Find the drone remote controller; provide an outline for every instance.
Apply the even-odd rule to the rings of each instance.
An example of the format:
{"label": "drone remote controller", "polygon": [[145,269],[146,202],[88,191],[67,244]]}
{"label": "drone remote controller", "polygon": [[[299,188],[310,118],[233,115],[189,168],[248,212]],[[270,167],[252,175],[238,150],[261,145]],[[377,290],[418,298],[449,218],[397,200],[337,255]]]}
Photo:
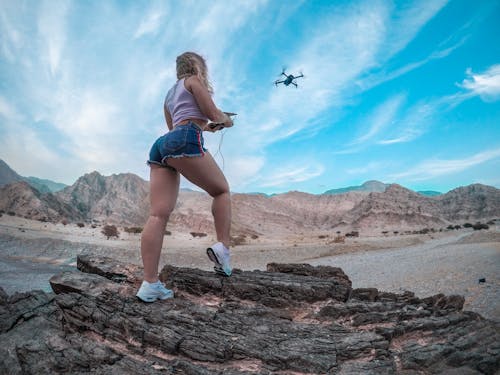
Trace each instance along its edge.
{"label": "drone remote controller", "polygon": [[[213,123],[213,122],[208,124],[209,128],[212,129],[212,130],[217,128],[218,127],[222,128],[221,129],[225,127],[224,124],[225,123]],[[237,115],[236,113],[228,112],[222,112],[225,113],[227,116],[232,117]]]}

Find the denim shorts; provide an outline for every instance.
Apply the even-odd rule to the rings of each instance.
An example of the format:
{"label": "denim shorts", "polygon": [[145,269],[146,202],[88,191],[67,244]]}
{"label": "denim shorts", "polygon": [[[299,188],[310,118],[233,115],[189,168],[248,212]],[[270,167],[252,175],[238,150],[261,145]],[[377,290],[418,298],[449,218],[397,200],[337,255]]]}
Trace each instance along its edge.
{"label": "denim shorts", "polygon": [[184,125],[178,125],[172,130],[157,139],[154,143],[150,151],[147,163],[149,165],[153,164],[168,168],[175,170],[175,169],[167,164],[167,158],[194,157],[199,157],[204,155],[208,151],[204,147],[204,141],[201,128],[196,124],[191,122]]}

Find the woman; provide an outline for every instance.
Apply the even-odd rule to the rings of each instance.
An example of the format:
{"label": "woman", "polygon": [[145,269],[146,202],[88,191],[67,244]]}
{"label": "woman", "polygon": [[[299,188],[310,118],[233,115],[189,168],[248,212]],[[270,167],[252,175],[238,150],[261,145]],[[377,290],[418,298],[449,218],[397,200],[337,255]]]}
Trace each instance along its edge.
{"label": "woman", "polygon": [[[152,302],[158,299],[173,298],[173,292],[165,287],[158,279],[158,267],[165,229],[170,215],[175,206],[179,190],[180,174],[207,192],[213,199],[212,210],[218,242],[207,249],[208,258],[215,263],[215,270],[227,276],[231,275],[229,246],[230,236],[231,208],[229,187],[225,177],[213,158],[203,146],[202,131],[214,131],[224,127],[231,127],[233,123],[230,117],[217,108],[211,97],[213,90],[208,80],[207,67],[204,59],[196,53],[187,52],[177,57],[176,66],[178,80],[167,94],[164,105],[164,113],[169,132],[158,138],[151,148],[148,163],[150,167],[150,214],[141,236],[141,252],[144,268],[144,280],[137,294],[138,298],[146,302]],[[208,126],[209,121],[219,124],[215,129]]]}

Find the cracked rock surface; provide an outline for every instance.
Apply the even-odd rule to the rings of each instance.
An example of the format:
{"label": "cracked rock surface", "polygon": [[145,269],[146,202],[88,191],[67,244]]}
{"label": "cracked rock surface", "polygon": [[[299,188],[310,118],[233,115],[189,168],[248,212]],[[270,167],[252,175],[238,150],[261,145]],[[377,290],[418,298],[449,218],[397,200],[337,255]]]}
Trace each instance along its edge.
{"label": "cracked rock surface", "polygon": [[159,278],[175,291],[176,298],[149,304],[141,303],[134,295],[141,281],[142,271],[139,267],[118,262],[110,258],[83,255],[78,258],[78,271],[65,272],[54,276],[50,280],[54,293],[36,291],[9,296],[0,291],[0,373],[13,374],[95,373],[104,374],[496,374],[500,367],[500,325],[473,312],[461,311],[464,301],[461,296],[437,295],[418,299],[411,291],[400,294],[382,292],[374,288],[352,289],[350,280],[340,268],[302,264],[269,264],[266,271],[236,271],[228,279],[212,272],[168,266],[163,268]]}

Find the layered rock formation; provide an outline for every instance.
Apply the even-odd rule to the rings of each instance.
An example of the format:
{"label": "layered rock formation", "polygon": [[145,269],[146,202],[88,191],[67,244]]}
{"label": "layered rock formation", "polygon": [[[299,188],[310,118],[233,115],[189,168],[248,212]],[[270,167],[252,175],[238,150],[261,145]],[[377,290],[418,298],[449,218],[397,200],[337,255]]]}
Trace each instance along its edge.
{"label": "layered rock formation", "polygon": [[403,294],[384,293],[375,289],[352,289],[350,280],[339,268],[315,267],[302,264],[270,264],[267,271],[235,271],[233,277],[225,278],[211,272],[185,268],[164,267],[160,278],[177,293],[175,299],[146,304],[140,302],[133,296],[140,282],[141,270],[136,266],[121,264],[110,259],[82,256],[78,258],[78,271],[62,273],[51,278],[51,284],[56,295],[34,292],[10,296],[0,295],[0,337],[3,344],[0,348],[0,372],[14,374],[92,373],[105,374],[416,374],[494,374],[500,367],[500,326],[472,312],[462,311],[463,297],[438,295],[422,299],[416,298],[410,291]]}

